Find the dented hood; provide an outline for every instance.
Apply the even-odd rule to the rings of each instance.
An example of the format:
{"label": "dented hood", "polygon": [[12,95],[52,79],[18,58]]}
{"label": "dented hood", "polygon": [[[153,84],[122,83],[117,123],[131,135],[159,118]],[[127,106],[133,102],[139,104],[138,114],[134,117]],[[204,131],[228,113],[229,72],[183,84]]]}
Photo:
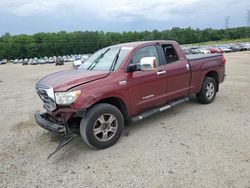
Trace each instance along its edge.
{"label": "dented hood", "polygon": [[78,70],[69,70],[65,71],[62,71],[51,74],[41,79],[37,84],[45,85],[53,87],[54,91],[66,91],[73,87],[92,81],[106,77],[109,73],[108,71],[104,72],[105,71],[96,71]]}

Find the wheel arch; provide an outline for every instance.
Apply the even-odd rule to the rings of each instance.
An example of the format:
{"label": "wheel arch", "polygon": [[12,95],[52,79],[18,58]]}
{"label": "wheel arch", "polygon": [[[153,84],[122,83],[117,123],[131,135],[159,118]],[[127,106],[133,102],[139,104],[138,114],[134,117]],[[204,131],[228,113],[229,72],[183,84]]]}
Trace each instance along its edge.
{"label": "wheel arch", "polygon": [[108,98],[104,98],[95,102],[94,104],[90,106],[90,108],[95,105],[101,103],[105,103],[110,104],[118,108],[122,114],[124,119],[124,120],[128,120],[128,114],[127,107],[125,103],[121,98],[117,97],[106,97]]}
{"label": "wheel arch", "polygon": [[216,90],[217,93],[219,90],[219,77],[218,73],[214,70],[207,72],[205,76],[206,77],[212,77],[215,81],[217,85]]}

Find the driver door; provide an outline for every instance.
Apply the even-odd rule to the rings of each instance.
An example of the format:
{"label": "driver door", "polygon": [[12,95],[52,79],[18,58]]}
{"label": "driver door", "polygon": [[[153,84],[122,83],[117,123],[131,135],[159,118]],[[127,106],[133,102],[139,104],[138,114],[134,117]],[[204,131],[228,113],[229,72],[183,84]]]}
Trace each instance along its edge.
{"label": "driver door", "polygon": [[159,57],[156,46],[152,45],[150,46],[142,47],[135,52],[131,59],[130,64],[139,64],[141,58],[146,57],[155,57],[158,65],[158,71],[137,71],[130,73],[128,73],[127,78],[127,83],[129,94],[130,99],[130,103],[134,108],[132,109],[133,115],[138,113],[157,106],[161,105],[165,103],[166,91],[166,73],[165,66],[159,62]]}

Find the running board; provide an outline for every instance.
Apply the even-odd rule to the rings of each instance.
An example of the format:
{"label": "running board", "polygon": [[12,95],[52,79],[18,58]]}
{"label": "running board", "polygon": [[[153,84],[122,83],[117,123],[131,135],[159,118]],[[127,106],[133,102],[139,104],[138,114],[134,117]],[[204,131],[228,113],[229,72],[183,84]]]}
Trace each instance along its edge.
{"label": "running board", "polygon": [[139,115],[135,116],[131,118],[130,117],[130,121],[134,123],[135,122],[139,121],[157,113],[162,112],[166,110],[170,109],[170,108],[182,103],[189,101],[189,98],[182,98],[184,99],[177,100],[168,104],[167,105],[152,109],[148,111],[144,112]]}

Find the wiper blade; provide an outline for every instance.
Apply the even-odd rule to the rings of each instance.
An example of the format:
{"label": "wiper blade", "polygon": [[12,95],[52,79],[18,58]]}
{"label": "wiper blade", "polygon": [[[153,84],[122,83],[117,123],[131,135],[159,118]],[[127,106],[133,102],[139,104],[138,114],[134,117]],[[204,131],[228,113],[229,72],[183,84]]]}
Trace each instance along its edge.
{"label": "wiper blade", "polygon": [[105,52],[101,53],[90,65],[87,69],[88,70],[92,70],[100,61],[99,60],[103,58],[106,53],[111,49],[109,47]]}
{"label": "wiper blade", "polygon": [[112,64],[110,68],[110,71],[113,71],[115,68],[116,64],[118,60],[121,49],[120,47],[116,55]]}

